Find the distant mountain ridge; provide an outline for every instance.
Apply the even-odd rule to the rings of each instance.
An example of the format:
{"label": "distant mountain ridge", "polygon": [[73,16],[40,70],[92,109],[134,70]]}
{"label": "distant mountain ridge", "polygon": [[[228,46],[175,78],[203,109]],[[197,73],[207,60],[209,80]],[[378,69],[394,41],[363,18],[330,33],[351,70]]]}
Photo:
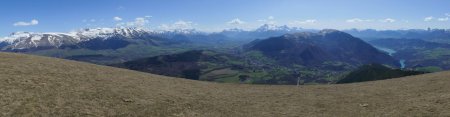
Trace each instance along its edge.
{"label": "distant mountain ridge", "polygon": [[235,28],[231,29],[227,29],[220,32],[216,32],[219,34],[225,35],[233,39],[250,40],[259,39],[263,39],[276,36],[279,36],[290,33],[304,32],[308,31],[309,32],[316,32],[319,30],[310,29],[306,29],[298,27],[290,27],[286,25],[279,26],[274,24],[264,24],[259,27],[253,30],[246,30]]}
{"label": "distant mountain ridge", "polygon": [[[147,40],[151,44],[155,45],[158,44],[154,41],[170,41],[174,42],[169,38],[179,35],[192,35],[199,34],[199,32],[195,32],[195,30],[185,30],[163,31],[156,31],[148,30],[140,28],[87,28],[89,29],[84,29],[67,33],[44,33],[22,32],[17,32],[13,33],[9,36],[2,39],[0,37],[0,46],[1,50],[12,51],[28,50],[37,49],[53,48],[76,47],[81,47],[87,43],[98,42],[97,45],[104,45],[105,42],[107,46],[109,41],[115,41],[114,43],[123,43],[126,45],[129,40]],[[115,48],[115,47],[105,47],[108,48]],[[121,40],[119,42],[116,40]]]}
{"label": "distant mountain ridge", "polygon": [[113,66],[157,74],[199,80],[222,82],[265,84],[296,84],[298,81],[297,77],[302,77],[302,82],[309,83],[327,83],[334,82],[347,71],[353,70],[361,65],[376,63],[399,67],[399,61],[373,47],[365,42],[346,33],[335,30],[328,29],[314,33],[306,32],[287,34],[280,36],[257,40],[244,45],[242,50],[236,53],[224,53],[205,50],[195,50],[172,54],[144,58],[125,62],[113,65]]}
{"label": "distant mountain ridge", "polygon": [[399,59],[405,59],[406,68],[416,69],[420,69],[423,67],[433,67],[439,69],[446,70],[450,69],[450,44],[446,43],[442,43],[426,41],[421,39],[394,39],[391,38],[387,39],[380,39],[369,41],[368,42],[373,45],[380,47],[392,49],[396,53],[393,53],[393,57]]}
{"label": "distant mountain ridge", "polygon": [[395,66],[399,65],[397,61],[388,55],[380,51],[363,41],[349,34],[336,30],[326,29],[328,30],[323,30],[317,33],[304,32],[300,33],[288,34],[278,37],[274,37],[263,40],[256,40],[244,46],[246,51],[250,51],[254,50],[263,52],[264,54],[285,64],[299,63],[309,65],[315,65],[327,61],[341,61],[350,63],[355,65],[360,64],[378,63],[387,64]]}
{"label": "distant mountain ridge", "polygon": [[356,37],[357,37],[361,38],[365,40],[369,40],[387,38],[397,38],[420,39],[428,41],[450,43],[450,29],[426,29],[428,30],[420,29],[399,30],[384,30],[366,29],[364,30],[353,29],[349,30],[343,30],[343,31],[348,33]]}
{"label": "distant mountain ridge", "polygon": [[[140,39],[150,41],[149,43],[156,45],[155,41],[170,41],[167,43],[172,43],[176,41],[204,43],[208,41],[215,43],[219,43],[225,40],[248,42],[255,39],[262,39],[284,35],[285,34],[303,32],[318,32],[321,30],[298,28],[300,27],[290,27],[286,25],[281,26],[273,24],[264,24],[253,30],[245,30],[237,28],[227,29],[220,32],[207,33],[191,29],[165,30],[152,30],[140,28],[125,27],[107,28],[90,28],[64,33],[46,32],[42,33],[24,32],[15,32],[6,37],[0,38],[0,50],[7,51],[23,51],[39,49],[58,48],[63,48],[69,46],[73,47],[76,46],[83,48],[79,43],[88,43],[93,40],[100,42],[108,41],[110,39],[118,39],[125,43],[124,46],[130,39]],[[416,29],[406,30],[372,30],[374,29],[360,30],[352,29],[342,31],[366,40],[377,38],[417,38],[430,41],[445,42],[450,42],[450,30],[441,29],[425,30]],[[106,49],[117,48],[115,47],[106,47]]]}
{"label": "distant mountain ridge", "polygon": [[[121,27],[113,28],[90,28],[64,33],[60,33],[46,32],[42,33],[24,32],[16,32],[6,37],[0,39],[0,50],[5,51],[24,51],[46,49],[56,49],[69,47],[73,48],[75,47],[92,49],[91,47],[83,47],[86,45],[104,45],[100,49],[116,49],[125,46],[133,40],[144,40],[153,45],[158,45],[158,42],[168,43],[181,42],[208,43],[219,43],[225,40],[242,40],[240,41],[252,40],[258,38],[267,38],[273,36],[277,36],[289,33],[304,31],[302,28],[283,26],[279,26],[271,24],[266,24],[252,31],[246,31],[239,29],[225,30],[221,32],[211,33],[206,33],[198,31],[194,29],[164,30],[151,30],[140,28]],[[116,46],[121,45],[123,46]],[[100,48],[93,48],[96,49]]]}

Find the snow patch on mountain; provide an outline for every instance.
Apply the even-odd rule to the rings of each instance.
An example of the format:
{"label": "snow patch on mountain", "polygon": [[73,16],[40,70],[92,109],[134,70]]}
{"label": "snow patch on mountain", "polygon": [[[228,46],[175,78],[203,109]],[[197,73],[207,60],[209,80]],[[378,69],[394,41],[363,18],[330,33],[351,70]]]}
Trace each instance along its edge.
{"label": "snow patch on mountain", "polygon": [[73,45],[81,42],[88,41],[95,39],[99,39],[106,40],[112,37],[118,37],[121,39],[136,39],[149,36],[149,35],[153,36],[170,35],[185,34],[183,35],[192,34],[200,34],[194,29],[189,29],[169,30],[171,31],[165,30],[158,30],[158,31],[141,28],[127,27],[120,27],[116,28],[90,28],[82,29],[65,33],[53,32],[55,33],[45,33],[23,32],[16,32],[6,37],[0,38],[0,44],[7,45],[5,48],[4,45],[1,49],[3,50],[7,49],[11,50],[20,49],[24,49],[36,47],[47,47],[58,48],[64,45]]}
{"label": "snow patch on mountain", "polygon": [[261,26],[254,31],[259,32],[275,31],[287,31],[285,32],[297,31],[301,30],[301,28],[295,27],[290,27],[286,25],[279,26],[274,24],[265,24]]}

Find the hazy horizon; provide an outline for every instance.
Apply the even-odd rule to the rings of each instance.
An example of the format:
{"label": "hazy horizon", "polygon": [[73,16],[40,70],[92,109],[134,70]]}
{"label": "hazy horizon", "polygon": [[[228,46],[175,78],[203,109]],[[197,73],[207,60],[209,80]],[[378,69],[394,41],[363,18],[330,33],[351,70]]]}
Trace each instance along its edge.
{"label": "hazy horizon", "polygon": [[391,1],[387,0],[375,1],[362,1],[356,0],[334,1],[328,1],[320,0],[316,1],[294,0],[250,0],[246,1],[232,0],[201,0],[191,1],[169,0],[160,1],[156,0],[147,1],[141,0],[134,0],[130,1],[120,0],[111,1],[99,0],[94,1],[86,0],[68,0],[64,1],[52,0],[42,0],[38,2],[32,2],[25,0],[9,0],[0,5],[0,12],[6,16],[0,19],[0,24],[3,28],[0,29],[0,36],[6,36],[13,32],[19,31],[38,32],[66,32],[82,28],[113,27],[121,26],[126,27],[142,27],[157,30],[184,29],[196,29],[200,31],[211,32],[232,28],[239,28],[249,30],[254,29],[264,24],[285,25],[292,27],[299,27],[309,29],[376,29],[380,30],[395,29],[403,29],[450,28],[448,19],[450,11],[448,8],[450,1],[442,0],[429,1],[415,0],[403,0]]}

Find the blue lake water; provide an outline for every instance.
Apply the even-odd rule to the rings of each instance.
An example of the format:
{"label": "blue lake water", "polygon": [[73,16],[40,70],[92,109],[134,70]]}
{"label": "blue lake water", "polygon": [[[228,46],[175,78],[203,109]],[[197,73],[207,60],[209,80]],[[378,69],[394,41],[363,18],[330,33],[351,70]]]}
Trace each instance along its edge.
{"label": "blue lake water", "polygon": [[[392,49],[381,47],[377,46],[373,46],[376,48],[381,51],[386,52],[388,55],[393,56],[393,54],[394,54],[398,51],[396,51]],[[399,59],[400,67],[401,69],[405,68],[406,64],[405,65],[405,61],[406,60],[402,59],[400,61]]]}
{"label": "blue lake water", "polygon": [[393,56],[393,54],[397,52],[398,51],[396,51],[392,49],[381,47],[377,46],[373,46],[379,50],[383,51],[384,52],[388,53],[388,55]]}
{"label": "blue lake water", "polygon": [[401,67],[399,68],[404,69],[406,65],[405,64],[405,60],[403,59],[399,61],[401,65]]}

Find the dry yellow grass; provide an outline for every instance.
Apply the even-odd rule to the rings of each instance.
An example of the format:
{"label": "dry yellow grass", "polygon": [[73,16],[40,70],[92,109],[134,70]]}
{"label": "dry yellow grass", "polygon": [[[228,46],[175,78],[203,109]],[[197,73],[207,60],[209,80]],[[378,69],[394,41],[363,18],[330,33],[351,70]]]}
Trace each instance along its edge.
{"label": "dry yellow grass", "polygon": [[115,68],[65,60],[43,57],[6,53],[0,53],[0,116],[143,116],[204,116],[208,117],[227,116],[252,116],[256,117],[263,116],[277,117],[282,116],[365,116],[450,116],[450,72],[444,72],[380,81],[361,83],[338,85],[289,86],[253,85],[225,84],[196,81],[174,78]]}

